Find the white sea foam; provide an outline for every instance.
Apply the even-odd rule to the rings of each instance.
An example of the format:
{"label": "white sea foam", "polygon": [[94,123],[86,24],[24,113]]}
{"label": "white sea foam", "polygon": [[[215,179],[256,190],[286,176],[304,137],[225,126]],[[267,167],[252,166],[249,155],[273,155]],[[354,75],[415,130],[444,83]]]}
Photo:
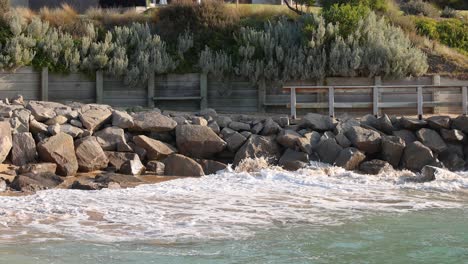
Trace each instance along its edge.
{"label": "white sea foam", "polygon": [[466,173],[449,173],[438,175],[436,181],[428,183],[414,183],[404,180],[411,172],[388,172],[379,176],[363,175],[318,163],[296,172],[289,172],[276,168],[269,168],[256,172],[236,172],[232,170],[199,178],[180,179],[153,185],[145,185],[130,189],[93,191],[61,190],[41,191],[34,195],[21,197],[0,197],[0,242],[23,239],[35,239],[39,241],[50,239],[73,239],[95,241],[123,241],[148,240],[159,243],[208,239],[244,238],[254,234],[255,230],[283,226],[291,226],[302,224],[319,226],[334,225],[372,213],[394,212],[398,213],[431,208],[456,208],[468,206],[468,177]]}

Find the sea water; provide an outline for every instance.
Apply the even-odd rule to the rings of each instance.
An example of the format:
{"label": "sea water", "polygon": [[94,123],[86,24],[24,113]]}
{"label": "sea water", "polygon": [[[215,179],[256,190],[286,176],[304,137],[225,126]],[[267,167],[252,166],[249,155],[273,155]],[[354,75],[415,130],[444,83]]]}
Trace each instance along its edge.
{"label": "sea water", "polygon": [[378,175],[363,175],[318,163],[296,172],[289,172],[272,166],[253,172],[226,171],[198,178],[186,178],[128,189],[92,191],[66,190],[46,190],[29,196],[13,197],[0,197],[0,263],[304,263],[468,263],[468,174],[464,172],[439,174],[434,182],[415,183],[408,180],[414,173],[389,171]]}

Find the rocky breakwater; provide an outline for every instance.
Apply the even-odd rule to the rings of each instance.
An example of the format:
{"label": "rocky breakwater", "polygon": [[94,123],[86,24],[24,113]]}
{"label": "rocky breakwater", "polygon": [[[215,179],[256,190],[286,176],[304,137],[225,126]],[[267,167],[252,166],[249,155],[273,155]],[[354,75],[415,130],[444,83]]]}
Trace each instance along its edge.
{"label": "rocky breakwater", "polygon": [[462,116],[453,119],[446,116],[437,116],[421,120],[383,116],[379,118],[369,115],[359,119],[338,120],[325,116],[311,113],[292,124],[287,116],[266,117],[239,115],[218,115],[215,110],[209,109],[196,113],[161,112],[157,108],[150,111],[132,112],[120,111],[105,105],[72,103],[67,105],[53,102],[23,101],[21,96],[0,102],[0,162],[4,163],[0,171],[0,190],[33,191],[50,188],[94,189],[133,186],[146,182],[145,175],[178,176],[201,176],[225,169],[230,163],[236,166],[246,158],[264,158],[270,163],[288,170],[296,170],[307,166],[310,161],[320,161],[369,174],[377,174],[389,169],[407,169],[417,172],[424,171],[416,181],[433,180],[439,168],[464,171],[468,155],[467,135],[468,131],[468,117]]}

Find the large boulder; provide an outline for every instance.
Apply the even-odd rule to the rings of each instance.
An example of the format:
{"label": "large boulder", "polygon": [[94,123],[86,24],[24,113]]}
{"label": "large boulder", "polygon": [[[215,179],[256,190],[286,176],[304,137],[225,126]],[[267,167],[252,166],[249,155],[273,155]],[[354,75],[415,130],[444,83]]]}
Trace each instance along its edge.
{"label": "large boulder", "polygon": [[48,126],[42,123],[37,121],[38,120],[31,120],[29,123],[30,132],[34,133],[32,134],[47,133],[48,131]]}
{"label": "large boulder", "polygon": [[112,125],[119,128],[126,129],[130,128],[134,126],[134,122],[132,116],[126,112],[122,111],[114,110],[112,113]]}
{"label": "large boulder", "polygon": [[145,167],[142,163],[138,156],[135,156],[134,159],[130,160],[128,160],[122,164],[122,165],[119,171],[120,173],[128,175],[139,175],[145,172],[146,168]]}
{"label": "large boulder", "polygon": [[103,105],[90,104],[83,107],[79,116],[80,120],[85,128],[91,131],[98,130],[101,126],[109,121],[112,114],[112,112],[109,106]]}
{"label": "large boulder", "polygon": [[278,134],[276,138],[277,142],[286,148],[288,148],[295,149],[297,145],[297,142],[302,136],[295,131],[287,129],[284,129]]}
{"label": "large boulder", "polygon": [[25,132],[29,132],[29,125],[31,114],[29,110],[22,108],[21,109],[17,109],[13,110],[12,118],[10,119],[10,123],[13,130],[17,133]]}
{"label": "large boulder", "polygon": [[377,122],[378,121],[376,129],[382,131],[387,134],[391,134],[395,129],[388,115],[385,114],[379,118],[378,118]]}
{"label": "large boulder", "polygon": [[203,159],[201,160],[197,160],[197,161],[202,167],[205,175],[208,175],[218,173],[216,172],[224,170],[227,168],[227,164],[224,164],[224,163],[212,160],[207,160]]}
{"label": "large boulder", "polygon": [[109,161],[109,165],[115,168],[116,171],[120,170],[121,166],[127,161],[137,159],[135,158],[139,156],[137,154],[128,152],[117,152],[105,151],[105,153]]}
{"label": "large boulder", "polygon": [[63,182],[62,178],[54,174],[50,173],[41,173],[37,174],[33,173],[29,173],[25,174],[16,176],[12,183],[10,184],[10,188],[18,191],[29,192],[33,192],[41,190],[48,189],[56,187]]}
{"label": "large boulder", "polygon": [[466,136],[461,130],[455,129],[450,129],[452,130],[446,129],[441,129],[440,132],[442,137],[445,141],[452,142],[462,142],[466,140]]}
{"label": "large boulder", "polygon": [[431,149],[426,146],[419,141],[415,141],[415,142],[408,144],[404,150],[402,158],[402,164],[404,168],[415,171],[419,171],[426,165],[430,165],[435,163],[436,161]]}
{"label": "large boulder", "polygon": [[452,171],[463,171],[465,168],[466,163],[462,156],[456,153],[452,152],[445,152],[440,155],[439,156],[440,161],[442,162],[445,167]]}
{"label": "large boulder", "polygon": [[251,128],[249,124],[241,122],[234,121],[229,124],[229,128],[230,128],[236,131],[250,131]]}
{"label": "large boulder", "polygon": [[82,136],[84,132],[83,130],[77,127],[70,124],[64,124],[60,126],[60,132],[66,133],[67,134],[73,137],[73,138],[77,138]]}
{"label": "large boulder", "polygon": [[310,154],[314,151],[320,141],[321,137],[320,133],[314,131],[309,133],[305,133],[303,137],[297,138],[297,139],[296,143],[300,150],[305,153]]}
{"label": "large boulder", "polygon": [[339,155],[343,148],[339,145],[337,144],[335,139],[329,138],[331,139],[327,139],[323,140],[317,145],[316,152],[321,161],[326,163],[333,164]]}
{"label": "large boulder", "polygon": [[224,150],[227,144],[207,126],[191,125],[181,125],[176,127],[176,143],[179,150],[182,154],[192,157],[197,158],[207,158],[211,157],[215,154],[220,152]]}
{"label": "large boulder", "polygon": [[177,122],[171,118],[164,115],[156,111],[151,111],[149,112],[140,112],[133,115],[134,126],[133,126],[132,130],[138,131],[159,132],[164,132],[171,131],[177,126]]}
{"label": "large boulder", "polygon": [[245,142],[247,139],[247,138],[243,136],[243,135],[237,132],[231,134],[226,138],[225,138],[227,145],[228,150],[232,152],[236,152]]}
{"label": "large boulder", "polygon": [[10,124],[6,121],[1,121],[0,124],[0,163],[3,163],[6,159],[13,145],[12,144],[12,140],[11,129]]}
{"label": "large boulder", "polygon": [[399,137],[395,136],[386,136],[382,138],[382,149],[381,156],[383,160],[389,162],[396,169],[399,165],[404,149],[406,145],[405,141]]}
{"label": "large boulder", "polygon": [[393,169],[392,167],[388,162],[380,160],[375,159],[373,160],[367,161],[362,163],[359,167],[360,172],[364,173],[365,174],[376,175],[389,171]]}
{"label": "large boulder", "polygon": [[105,169],[108,166],[109,160],[103,150],[97,139],[93,136],[89,136],[76,141],[75,144],[75,151],[78,163],[79,169],[80,171],[87,172]]}
{"label": "large boulder", "polygon": [[276,123],[272,118],[268,118],[266,119],[260,134],[264,136],[274,135],[278,133],[279,132],[281,128],[278,123]]}
{"label": "large boulder", "polygon": [[428,147],[433,151],[437,153],[440,153],[447,149],[447,145],[437,132],[431,129],[423,128],[416,132],[416,135],[421,142]]}
{"label": "large boulder", "polygon": [[339,166],[344,168],[347,170],[354,170],[358,168],[360,164],[364,161],[366,157],[364,153],[363,153],[357,149],[352,147],[350,148],[346,148],[340,151],[340,152],[334,163],[335,166]]}
{"label": "large boulder", "polygon": [[19,174],[24,174],[31,173],[38,174],[45,173],[56,174],[57,164],[53,163],[37,163],[35,164],[27,164],[20,167],[18,171]]}
{"label": "large boulder", "polygon": [[332,118],[327,116],[314,113],[309,113],[302,119],[301,126],[305,128],[309,128],[313,130],[325,131],[328,130],[333,130],[335,126]]}
{"label": "large boulder", "polygon": [[107,151],[113,151],[117,150],[118,146],[121,145],[127,145],[127,143],[125,137],[125,133],[123,129],[118,127],[112,126],[113,127],[108,127],[94,133],[94,135],[97,139],[102,148]]}
{"label": "large boulder", "polygon": [[68,108],[68,107],[62,104],[53,102],[35,101],[29,101],[28,105],[25,107],[32,112],[31,113],[37,121],[41,122],[53,118],[57,115],[55,110],[58,108]]}
{"label": "large boulder", "polygon": [[287,170],[294,171],[307,166],[309,161],[309,159],[308,154],[307,154],[303,152],[299,152],[288,148],[285,152],[281,157],[278,163],[278,165],[282,166],[283,168]]}
{"label": "large boulder", "polygon": [[402,117],[399,121],[400,126],[405,129],[412,130],[418,130],[426,126],[427,124],[427,122],[425,120],[413,119]]}
{"label": "large boulder", "polygon": [[172,154],[177,152],[177,150],[172,146],[168,144],[158,140],[152,139],[148,137],[143,135],[140,135],[133,138],[133,142],[138,146],[146,150],[146,154],[148,159],[151,160],[161,160]]}
{"label": "large boulder", "polygon": [[430,127],[437,130],[444,128],[445,129],[450,129],[451,124],[451,120],[449,116],[433,116],[426,119],[427,122]]}
{"label": "large boulder", "polygon": [[244,144],[237,152],[234,159],[234,165],[237,165],[241,161],[247,158],[260,158],[262,157],[266,159],[271,163],[275,164],[280,157],[281,153],[281,149],[279,145],[276,141],[274,137],[270,137],[255,135],[251,135],[247,141]]}
{"label": "large boulder", "polygon": [[468,116],[462,115],[452,120],[452,125],[450,126],[454,129],[456,129],[460,130],[464,133],[468,133]]}
{"label": "large boulder", "polygon": [[360,126],[360,121],[357,120],[353,118],[349,118],[347,119],[341,120],[336,126],[335,131],[336,129],[336,134],[340,134],[340,133],[344,134],[351,128],[355,126]]}
{"label": "large boulder", "polygon": [[146,170],[157,175],[164,175],[165,166],[163,162],[155,160],[150,160],[152,161],[148,161],[146,165]]}
{"label": "large boulder", "polygon": [[37,149],[39,154],[40,160],[48,162],[53,162],[57,164],[57,174],[64,176],[71,176],[75,175],[78,169],[78,162],[75,153],[73,138],[65,133],[61,133],[51,137],[44,140],[37,145]]}
{"label": "large boulder", "polygon": [[204,172],[202,166],[194,160],[188,157],[178,154],[173,154],[164,160],[165,168],[165,175],[172,176],[203,176]]}
{"label": "large boulder", "polygon": [[17,166],[21,166],[26,164],[35,162],[37,157],[36,144],[33,137],[31,133],[27,132],[25,133],[18,133],[13,135],[13,145],[11,153],[11,160],[13,164]]}
{"label": "large boulder", "polygon": [[404,129],[402,130],[393,131],[393,135],[398,137],[402,139],[403,139],[406,144],[409,144],[415,141],[417,141],[417,139],[415,135],[412,131]]}
{"label": "large boulder", "polygon": [[355,126],[349,129],[346,133],[346,137],[351,141],[352,145],[360,150],[370,154],[379,152],[381,148],[381,136],[378,132],[360,127]]}

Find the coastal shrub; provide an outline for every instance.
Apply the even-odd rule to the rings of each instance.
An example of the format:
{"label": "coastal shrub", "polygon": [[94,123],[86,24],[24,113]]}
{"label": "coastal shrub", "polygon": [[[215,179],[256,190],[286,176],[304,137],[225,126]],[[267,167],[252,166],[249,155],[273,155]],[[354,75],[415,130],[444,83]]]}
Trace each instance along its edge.
{"label": "coastal shrub", "polygon": [[454,9],[463,10],[467,10],[468,8],[468,1],[464,0],[429,0],[430,2],[435,4],[441,8],[443,8],[447,6]]}
{"label": "coastal shrub", "polygon": [[426,36],[432,39],[437,40],[446,45],[451,47],[456,48],[464,52],[468,52],[468,23],[462,21],[457,19],[449,19],[438,21],[431,19],[420,19],[422,18],[416,20],[416,24],[418,33]]}
{"label": "coastal shrub", "polygon": [[405,14],[410,15],[420,15],[430,17],[438,17],[440,14],[439,10],[436,7],[429,3],[425,2],[422,0],[408,0],[410,1],[406,2],[401,5],[401,9]]}
{"label": "coastal shrub", "polygon": [[3,14],[9,11],[10,7],[10,0],[0,0],[0,14]]}
{"label": "coastal shrub", "polygon": [[232,75],[233,70],[233,66],[231,57],[222,50],[214,52],[209,47],[205,47],[205,49],[200,53],[198,66],[203,73],[210,74],[214,79],[221,80]]}
{"label": "coastal shrub", "polygon": [[134,9],[124,9],[122,10],[110,8],[91,8],[86,11],[85,16],[95,24],[103,27],[107,29],[111,29],[115,26],[122,26],[129,25],[133,23],[146,23],[150,22],[150,16],[138,12]]}
{"label": "coastal shrub", "polygon": [[358,23],[369,14],[370,10],[367,6],[362,5],[355,5],[345,4],[341,5],[335,4],[328,9],[325,9],[322,14],[326,22],[334,24],[339,24],[339,30],[341,36],[347,36],[351,33],[356,30]]}
{"label": "coastal shrub", "polygon": [[451,8],[448,6],[447,6],[442,10],[441,14],[441,17],[446,18],[456,18],[457,16],[457,11],[455,9]]}
{"label": "coastal shrub", "polygon": [[367,7],[373,10],[380,11],[386,11],[388,7],[387,1],[385,0],[320,0],[321,5],[324,9],[328,9],[332,7],[334,5],[343,5],[347,4],[352,5],[362,5]]}

